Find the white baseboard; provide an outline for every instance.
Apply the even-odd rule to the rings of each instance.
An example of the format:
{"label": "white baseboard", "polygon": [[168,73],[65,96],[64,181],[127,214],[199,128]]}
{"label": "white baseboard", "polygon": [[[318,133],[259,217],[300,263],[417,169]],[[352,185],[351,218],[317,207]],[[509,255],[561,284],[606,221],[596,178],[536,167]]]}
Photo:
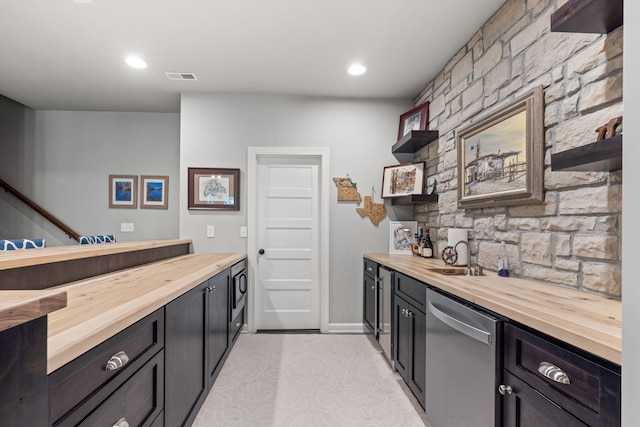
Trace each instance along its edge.
{"label": "white baseboard", "polygon": [[361,334],[365,332],[365,328],[363,323],[329,323],[327,333],[346,333]]}

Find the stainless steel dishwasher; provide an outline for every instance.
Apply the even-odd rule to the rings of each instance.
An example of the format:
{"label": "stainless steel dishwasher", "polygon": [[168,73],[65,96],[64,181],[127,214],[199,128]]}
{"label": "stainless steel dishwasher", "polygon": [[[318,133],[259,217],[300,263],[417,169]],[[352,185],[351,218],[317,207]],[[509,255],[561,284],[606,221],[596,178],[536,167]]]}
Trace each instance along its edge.
{"label": "stainless steel dishwasher", "polygon": [[425,409],[427,418],[432,427],[496,427],[498,363],[497,353],[501,320],[433,290],[427,288],[426,353]]}

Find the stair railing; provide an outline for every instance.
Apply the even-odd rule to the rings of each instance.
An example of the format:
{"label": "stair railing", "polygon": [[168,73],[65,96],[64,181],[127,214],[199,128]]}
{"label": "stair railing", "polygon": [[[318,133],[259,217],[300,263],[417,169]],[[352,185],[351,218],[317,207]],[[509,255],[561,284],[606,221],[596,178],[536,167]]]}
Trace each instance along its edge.
{"label": "stair railing", "polygon": [[7,183],[4,180],[0,179],[0,186],[10,193],[18,199],[51,223],[66,234],[72,239],[78,241],[80,237],[80,235],[67,226],[44,209],[27,197]]}

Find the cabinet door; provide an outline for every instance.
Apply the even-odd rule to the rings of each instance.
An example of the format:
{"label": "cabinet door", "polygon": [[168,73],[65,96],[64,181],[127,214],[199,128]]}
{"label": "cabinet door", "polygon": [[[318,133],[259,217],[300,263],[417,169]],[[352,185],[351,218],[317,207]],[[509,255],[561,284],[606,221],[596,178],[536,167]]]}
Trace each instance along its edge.
{"label": "cabinet door", "polygon": [[47,321],[45,316],[0,332],[0,425],[13,426],[43,426],[47,424],[47,387],[46,360]]}
{"label": "cabinet door", "polygon": [[393,314],[395,339],[395,368],[406,381],[409,377],[411,364],[411,349],[410,344],[411,340],[410,321],[405,314],[409,308],[409,304],[401,298],[396,295]]}
{"label": "cabinet door", "polygon": [[372,333],[376,334],[377,330],[376,313],[376,302],[377,304],[376,296],[377,288],[375,278],[366,273],[364,275],[364,318],[363,318],[365,325]]}
{"label": "cabinet door", "polygon": [[229,285],[230,275],[229,270],[227,270],[208,280],[207,327],[207,356],[208,390],[212,387],[213,383],[219,372],[228,347],[229,309]]}
{"label": "cabinet door", "polygon": [[168,304],[165,310],[165,359],[166,363],[165,422],[167,426],[181,426],[190,423],[195,416],[206,395],[207,390],[205,364],[205,340],[207,292],[208,281],[200,285]]}
{"label": "cabinet door", "polygon": [[511,394],[508,394],[503,397],[503,427],[583,427],[587,426],[550,400],[509,372],[504,370],[504,383],[510,386],[512,390]]}
{"label": "cabinet door", "polygon": [[424,395],[426,376],[426,315],[411,305],[409,307],[410,339],[410,355],[411,365],[410,376],[408,384],[420,403],[424,408]]}
{"label": "cabinet door", "polygon": [[396,294],[395,299],[394,319],[395,337],[395,368],[403,378],[423,407],[424,404],[425,366],[426,338],[426,315],[420,311],[414,306],[406,302]]}

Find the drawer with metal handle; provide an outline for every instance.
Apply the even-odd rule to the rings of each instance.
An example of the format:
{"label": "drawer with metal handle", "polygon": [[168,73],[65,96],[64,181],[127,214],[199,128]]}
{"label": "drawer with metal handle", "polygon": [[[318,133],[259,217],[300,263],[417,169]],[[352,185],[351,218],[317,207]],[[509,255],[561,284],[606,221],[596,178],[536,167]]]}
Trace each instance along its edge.
{"label": "drawer with metal handle", "polygon": [[115,387],[123,382],[137,369],[164,347],[164,310],[160,309],[134,324],[55,371],[49,375],[49,390],[51,409],[51,419],[54,426],[68,425],[67,418],[80,406],[89,401],[95,400],[94,395],[100,390],[111,387]]}
{"label": "drawer with metal handle", "polygon": [[371,276],[376,276],[378,273],[378,267],[377,263],[368,259],[364,259],[364,270],[365,274],[367,274]]}
{"label": "drawer with metal handle", "polygon": [[164,352],[161,351],[148,362],[106,399],[85,419],[78,426],[148,427],[150,426],[162,410],[164,402]]}
{"label": "drawer with metal handle", "polygon": [[[570,413],[591,425],[616,425],[601,422],[603,415],[609,416],[619,410],[620,382],[620,375],[616,367],[550,337],[529,331],[512,324],[506,324],[505,329],[505,352],[504,365],[506,369]],[[497,392],[507,396],[512,389],[512,384],[501,384]]]}

